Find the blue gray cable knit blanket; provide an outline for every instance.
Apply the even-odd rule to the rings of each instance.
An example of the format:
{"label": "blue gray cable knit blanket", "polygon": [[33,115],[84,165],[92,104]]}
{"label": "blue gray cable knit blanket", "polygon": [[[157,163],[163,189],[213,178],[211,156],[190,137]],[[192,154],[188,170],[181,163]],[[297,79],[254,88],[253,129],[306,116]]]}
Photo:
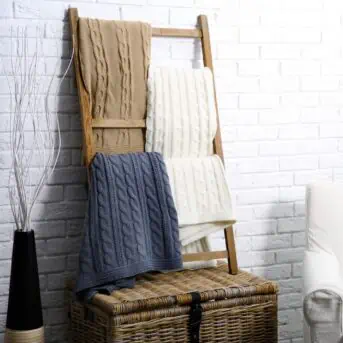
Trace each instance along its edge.
{"label": "blue gray cable knit blanket", "polygon": [[79,273],[76,288],[76,294],[84,299],[90,300],[96,292],[110,293],[114,290],[125,287],[133,287],[135,282],[135,275],[149,271],[163,271],[182,268],[182,259],[179,238],[177,213],[174,204],[165,165],[160,153],[132,153],[128,154],[111,155],[97,154],[91,166],[91,179],[88,208],[86,215],[84,237],[79,259]]}

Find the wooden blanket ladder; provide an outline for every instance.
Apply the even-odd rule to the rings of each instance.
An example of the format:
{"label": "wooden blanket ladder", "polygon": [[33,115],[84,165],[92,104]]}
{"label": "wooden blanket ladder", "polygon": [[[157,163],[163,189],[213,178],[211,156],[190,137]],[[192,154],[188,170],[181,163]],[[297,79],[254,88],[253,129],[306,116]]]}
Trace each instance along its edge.
{"label": "wooden blanket ladder", "polygon": [[[83,149],[84,163],[88,168],[96,152],[95,146],[92,141],[92,132],[93,128],[109,128],[132,127],[138,123],[122,123],[122,120],[94,119],[92,117],[90,105],[90,99],[82,81],[78,50],[78,10],[75,8],[69,8],[69,18],[71,30],[73,49],[74,47],[74,65],[80,105],[81,117],[83,132]],[[196,38],[201,39],[204,65],[213,71],[213,66],[208,23],[206,15],[198,15],[198,28],[192,29],[164,28],[153,28],[152,33],[153,37],[165,37]],[[224,233],[226,245],[226,250],[185,254],[183,256],[183,262],[198,261],[202,261],[214,259],[227,258],[229,270],[229,274],[237,274],[238,270],[236,252],[232,225],[224,229]],[[216,106],[218,127],[214,141],[214,153],[218,155],[224,161],[219,119],[217,100],[215,94],[215,102]],[[138,127],[145,127],[145,120],[142,120]]]}

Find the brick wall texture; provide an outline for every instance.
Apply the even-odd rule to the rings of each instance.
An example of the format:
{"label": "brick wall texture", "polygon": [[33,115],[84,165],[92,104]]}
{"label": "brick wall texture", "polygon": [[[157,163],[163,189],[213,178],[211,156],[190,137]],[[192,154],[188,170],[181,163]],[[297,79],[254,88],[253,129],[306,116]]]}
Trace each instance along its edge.
{"label": "brick wall texture", "polygon": [[[279,282],[281,290],[279,300],[279,329],[280,343],[302,343],[302,313],[301,309],[302,265],[305,221],[304,217],[305,185],[314,180],[343,180],[343,82],[343,32],[342,28],[343,2],[338,0],[82,0],[75,1],[51,0],[2,0],[0,6],[0,53],[3,63],[0,67],[0,342],[5,325],[13,232],[13,223],[7,192],[7,178],[10,164],[9,145],[9,93],[5,80],[4,70],[10,68],[11,40],[11,28],[27,26],[34,45],[37,26],[44,36],[42,50],[47,58],[45,64],[39,65],[44,74],[52,75],[56,61],[64,69],[72,52],[66,11],[69,6],[78,7],[80,15],[109,19],[138,20],[151,22],[154,26],[194,27],[198,14],[207,14],[209,18],[227,175],[232,191],[238,223],[235,228],[239,267]],[[64,281],[75,274],[87,194],[85,188],[86,173],[81,164],[81,133],[78,103],[72,70],[63,83],[58,96],[57,106],[62,130],[62,152],[56,169],[42,193],[34,213],[34,226],[36,233],[47,343],[66,343],[66,313],[64,309]],[[201,48],[198,41],[183,39],[154,39],[152,46],[152,64],[193,67],[201,66]],[[212,237],[215,247],[224,248],[223,235],[217,234]]]}

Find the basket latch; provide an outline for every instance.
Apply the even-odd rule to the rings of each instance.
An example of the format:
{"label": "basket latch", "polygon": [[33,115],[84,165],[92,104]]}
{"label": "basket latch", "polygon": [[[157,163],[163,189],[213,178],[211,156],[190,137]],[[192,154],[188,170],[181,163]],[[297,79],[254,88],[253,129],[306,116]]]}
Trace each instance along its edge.
{"label": "basket latch", "polygon": [[192,300],[190,314],[190,321],[189,319],[190,327],[190,331],[191,343],[199,343],[200,341],[200,328],[202,317],[202,312],[203,310],[200,303],[201,302],[201,298],[200,294],[201,293],[195,292],[190,293]]}

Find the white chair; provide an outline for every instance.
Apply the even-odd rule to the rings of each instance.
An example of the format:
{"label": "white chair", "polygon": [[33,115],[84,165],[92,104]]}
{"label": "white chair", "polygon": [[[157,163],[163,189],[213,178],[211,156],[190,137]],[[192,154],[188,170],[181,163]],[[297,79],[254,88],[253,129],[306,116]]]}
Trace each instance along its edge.
{"label": "white chair", "polygon": [[304,339],[305,343],[334,343],[343,342],[342,335],[342,308],[343,286],[343,183],[338,183],[320,182],[308,186],[306,203],[307,211],[307,243],[304,260],[304,286],[303,290],[304,298],[303,306],[304,310]]}

